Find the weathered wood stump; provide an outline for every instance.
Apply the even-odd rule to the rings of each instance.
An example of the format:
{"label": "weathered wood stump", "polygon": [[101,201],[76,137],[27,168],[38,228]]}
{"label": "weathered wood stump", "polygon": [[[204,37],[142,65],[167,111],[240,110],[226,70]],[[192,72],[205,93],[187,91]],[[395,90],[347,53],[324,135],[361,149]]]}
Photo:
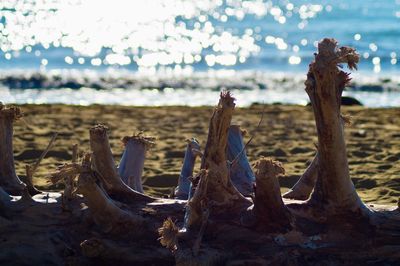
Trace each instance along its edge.
{"label": "weathered wood stump", "polygon": [[122,141],[125,147],[124,153],[123,154],[118,168],[118,172],[124,183],[134,190],[143,194],[142,177],[143,171],[146,153],[148,149],[154,145],[154,138],[146,136],[140,133],[135,135],[127,137],[124,137]]}

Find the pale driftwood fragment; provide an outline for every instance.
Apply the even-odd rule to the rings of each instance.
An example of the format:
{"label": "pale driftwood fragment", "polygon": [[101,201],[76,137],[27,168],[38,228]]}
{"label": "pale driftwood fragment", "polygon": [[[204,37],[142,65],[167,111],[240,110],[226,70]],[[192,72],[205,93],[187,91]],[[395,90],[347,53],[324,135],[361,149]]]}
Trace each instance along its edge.
{"label": "pale driftwood fragment", "polygon": [[178,185],[174,193],[176,198],[184,200],[184,199],[188,199],[190,193],[191,185],[190,177],[192,177],[195,163],[196,159],[199,154],[200,149],[200,145],[198,141],[194,138],[190,139],[192,140],[187,140],[187,144],[185,153],[184,160],[180,175],[178,181]]}
{"label": "pale driftwood fragment", "polygon": [[133,190],[124,183],[118,174],[117,170],[111,150],[108,139],[107,127],[100,124],[90,128],[90,144],[93,155],[92,160],[93,167],[100,177],[105,188],[109,195],[121,201],[130,202],[138,200],[153,200],[152,198],[143,194]]}
{"label": "pale driftwood fragment", "polygon": [[155,142],[154,143],[155,138],[151,137],[145,136],[141,133],[128,137],[124,137],[122,141],[125,147],[118,169],[118,172],[124,183],[134,190],[143,193],[142,178],[146,153],[150,147],[154,146]]}
{"label": "pale driftwood fragment", "polygon": [[334,215],[342,213],[362,213],[369,212],[358,196],[349,175],[349,171],[344,134],[344,122],[340,112],[342,92],[350,79],[348,74],[341,70],[338,65],[343,63],[347,64],[350,69],[355,69],[359,60],[359,56],[354,49],[347,47],[337,47],[337,40],[325,38],[318,45],[318,52],[315,56],[315,60],[310,64],[306,82],[306,91],[309,96],[313,109],[317,128],[318,138],[318,152],[319,156],[318,165],[318,178],[313,192],[311,196],[310,203],[317,208],[321,209],[328,215]]}
{"label": "pale driftwood fragment", "polygon": [[17,120],[22,117],[22,113],[18,107],[8,107],[0,103],[0,186],[7,192],[12,195],[21,195],[25,187],[25,185],[19,178],[16,173],[15,169],[13,149],[13,122]]}
{"label": "pale driftwood fragment", "polygon": [[231,181],[239,192],[246,196],[250,195],[254,192],[253,190],[253,186],[255,182],[255,177],[247,157],[245,149],[245,145],[243,141],[243,136],[244,132],[236,125],[231,125],[229,128],[227,150],[227,158],[229,166],[230,176]]}
{"label": "pale driftwood fragment", "polygon": [[310,164],[295,185],[287,192],[282,196],[283,198],[301,200],[307,200],[310,196],[315,186],[317,180],[318,174],[318,153],[317,153]]}

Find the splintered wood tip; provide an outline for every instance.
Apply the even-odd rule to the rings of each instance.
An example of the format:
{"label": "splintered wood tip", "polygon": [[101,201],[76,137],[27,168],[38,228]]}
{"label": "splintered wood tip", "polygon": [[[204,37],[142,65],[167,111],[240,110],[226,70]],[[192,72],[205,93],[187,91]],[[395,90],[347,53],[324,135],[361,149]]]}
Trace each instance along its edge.
{"label": "splintered wood tip", "polygon": [[15,106],[7,106],[0,102],[0,117],[7,118],[12,120],[15,121],[19,119],[24,115],[20,108]]}
{"label": "splintered wood tip", "polygon": [[90,128],[90,135],[95,135],[104,137],[105,135],[106,137],[109,128],[106,126],[102,124],[98,124]]}
{"label": "splintered wood tip", "polygon": [[275,177],[280,176],[285,174],[285,170],[282,164],[278,161],[273,160],[269,158],[264,158],[264,157],[260,159],[255,163],[255,172],[256,178],[269,177]]}
{"label": "splintered wood tip", "polygon": [[220,93],[220,98],[219,102],[218,107],[229,107],[234,108],[235,106],[235,98],[233,98],[231,92],[227,90],[225,90]]}
{"label": "splintered wood tip", "polygon": [[57,184],[57,183],[70,178],[72,179],[76,176],[82,172],[82,167],[79,165],[75,163],[68,163],[58,167],[56,171],[50,174],[50,182],[53,184]]}
{"label": "splintered wood tip", "polygon": [[360,57],[354,48],[343,46],[345,47],[338,47],[338,43],[335,39],[331,38],[324,38],[318,45],[318,53],[316,56],[316,62],[325,66],[327,66],[334,62],[335,65],[339,64],[346,63],[350,69],[357,69],[357,64],[359,61]]}
{"label": "splintered wood tip", "polygon": [[188,144],[190,149],[193,149],[200,150],[200,145],[197,139],[195,138],[190,138],[192,139],[187,139],[185,140],[187,144]]}
{"label": "splintered wood tip", "polygon": [[161,245],[171,250],[176,250],[177,248],[177,244],[179,229],[169,216],[163,223],[162,227],[158,229],[158,232],[160,236],[159,239]]}
{"label": "splintered wood tip", "polygon": [[139,133],[134,134],[131,136],[126,136],[121,139],[121,140],[125,147],[126,145],[129,141],[134,141],[142,144],[146,146],[146,148],[150,148],[155,146],[156,143],[155,142],[156,138],[152,136],[143,135],[145,134],[143,132],[139,132]]}
{"label": "splintered wood tip", "polygon": [[240,132],[240,133],[242,136],[242,137],[246,136],[248,132],[247,131],[246,129],[242,129],[240,125],[231,125],[230,128],[231,131],[235,131]]}

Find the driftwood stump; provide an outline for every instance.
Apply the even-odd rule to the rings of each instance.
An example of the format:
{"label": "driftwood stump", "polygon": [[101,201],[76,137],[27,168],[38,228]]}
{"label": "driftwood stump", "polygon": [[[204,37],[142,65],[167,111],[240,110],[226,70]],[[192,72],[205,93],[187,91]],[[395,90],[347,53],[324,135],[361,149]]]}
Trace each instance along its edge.
{"label": "driftwood stump", "polygon": [[16,173],[15,169],[13,149],[13,123],[17,120],[22,117],[22,113],[18,107],[10,107],[4,106],[0,101],[0,186],[7,192],[12,195],[21,195],[26,186],[19,178]]}
{"label": "driftwood stump", "polygon": [[142,181],[142,177],[145,159],[146,154],[147,150],[155,144],[153,137],[144,136],[144,135],[140,133],[135,135],[127,137],[124,137],[122,141],[125,147],[124,153],[123,154],[118,168],[118,172],[124,183],[134,190],[138,192],[143,193]]}

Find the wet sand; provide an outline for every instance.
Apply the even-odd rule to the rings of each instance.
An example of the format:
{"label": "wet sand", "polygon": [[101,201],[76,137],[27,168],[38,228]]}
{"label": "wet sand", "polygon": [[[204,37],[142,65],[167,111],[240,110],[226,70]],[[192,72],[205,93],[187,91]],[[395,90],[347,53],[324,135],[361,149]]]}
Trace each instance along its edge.
{"label": "wet sand", "polygon": [[[183,159],[186,138],[197,137],[204,149],[212,107],[135,107],[94,105],[89,107],[60,105],[20,105],[21,109],[26,113],[25,118],[15,124],[14,150],[17,172],[23,179],[25,174],[25,164],[34,162],[44,150],[55,131],[59,132],[55,145],[43,161],[34,177],[34,183],[41,189],[61,190],[62,186],[49,186],[47,175],[59,165],[71,160],[72,144],[79,143],[81,152],[89,150],[89,128],[97,123],[105,123],[109,128],[110,142],[117,164],[123,152],[121,137],[142,131],[157,138],[157,145],[148,153],[144,171],[144,185],[146,192],[159,196],[167,196],[176,185]],[[343,107],[343,113],[352,116],[352,125],[346,127],[346,136],[351,177],[362,199],[367,202],[376,202],[382,204],[395,204],[400,196],[400,108],[384,109],[371,109],[363,107]],[[265,106],[264,118],[260,127],[256,130],[263,108],[260,104],[247,108],[236,108],[232,124],[238,124],[248,131],[245,141],[255,134],[255,136],[247,151],[251,163],[261,156],[267,156],[279,160],[285,165],[286,175],[280,179],[283,193],[294,184],[310,162],[315,153],[316,133],[311,107],[297,106],[271,105]],[[197,160],[197,170],[200,162]]]}

